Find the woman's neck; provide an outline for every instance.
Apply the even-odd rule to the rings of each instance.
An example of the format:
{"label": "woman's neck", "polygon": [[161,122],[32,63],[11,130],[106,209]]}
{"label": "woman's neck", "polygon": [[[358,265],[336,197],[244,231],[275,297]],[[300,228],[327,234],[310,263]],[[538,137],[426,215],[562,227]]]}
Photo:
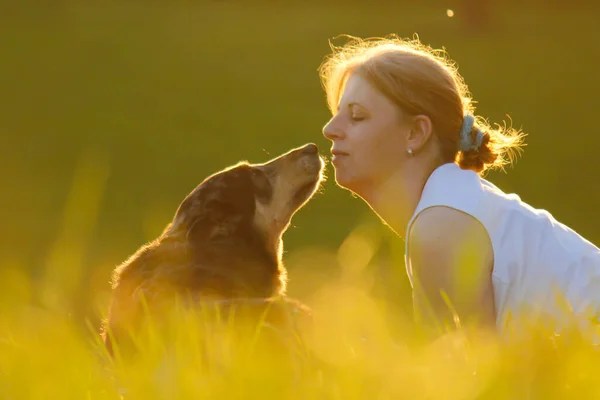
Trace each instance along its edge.
{"label": "woman's neck", "polygon": [[363,199],[384,222],[400,237],[404,237],[407,226],[420,200],[424,186],[432,172],[439,166],[437,165],[427,168],[420,166],[412,166],[406,165],[402,169],[397,171],[380,184],[374,186],[360,195]]}

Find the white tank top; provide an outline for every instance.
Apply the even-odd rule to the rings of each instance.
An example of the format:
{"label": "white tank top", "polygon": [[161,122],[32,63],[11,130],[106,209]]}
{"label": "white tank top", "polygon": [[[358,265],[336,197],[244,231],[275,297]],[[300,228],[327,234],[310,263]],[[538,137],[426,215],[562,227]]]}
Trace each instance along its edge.
{"label": "white tank top", "polygon": [[412,283],[409,249],[409,233],[414,220],[421,211],[433,206],[445,206],[459,210],[476,218],[486,230],[491,241],[494,257],[492,279],[495,301],[497,328],[501,331],[507,327],[511,319],[524,310],[551,317],[560,324],[561,318],[567,318],[562,305],[555,296],[558,292],[569,302],[573,313],[586,316],[586,322],[600,314],[600,249],[566,226],[558,222],[546,210],[538,210],[521,201],[517,195],[505,193],[473,171],[464,170],[454,163],[448,163],[437,168],[428,178],[417,207],[407,227],[405,258],[408,275]]}

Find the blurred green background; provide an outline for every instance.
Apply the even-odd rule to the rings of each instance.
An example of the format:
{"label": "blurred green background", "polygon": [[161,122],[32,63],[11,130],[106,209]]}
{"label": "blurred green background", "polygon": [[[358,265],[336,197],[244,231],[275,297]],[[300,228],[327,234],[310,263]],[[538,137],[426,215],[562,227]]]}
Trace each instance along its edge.
{"label": "blurred green background", "polygon": [[[527,133],[525,153],[514,168],[487,177],[507,192],[516,192],[534,207],[543,208],[596,244],[600,244],[600,231],[597,153],[600,145],[597,123],[600,87],[599,5],[582,1],[515,1],[491,2],[488,21],[480,18],[481,4],[448,0],[379,2],[299,1],[60,1],[46,2],[26,0],[0,4],[0,176],[2,181],[0,247],[3,292],[15,291],[14,282],[31,281],[35,285],[18,294],[43,307],[57,307],[95,322],[106,303],[111,270],[166,226],[184,196],[209,174],[242,160],[261,162],[306,142],[316,142],[325,156],[330,146],[320,133],[329,116],[316,69],[329,51],[329,40],[338,35],[381,36],[392,33],[409,38],[416,32],[424,43],[446,48],[465,78],[478,104],[477,113],[501,124],[504,120]],[[402,259],[403,243],[375,218],[360,199],[335,186],[330,164],[324,191],[296,215],[285,237],[285,261],[291,273],[290,293],[304,299],[354,262],[376,295],[392,299],[400,309],[410,309],[410,296]]]}

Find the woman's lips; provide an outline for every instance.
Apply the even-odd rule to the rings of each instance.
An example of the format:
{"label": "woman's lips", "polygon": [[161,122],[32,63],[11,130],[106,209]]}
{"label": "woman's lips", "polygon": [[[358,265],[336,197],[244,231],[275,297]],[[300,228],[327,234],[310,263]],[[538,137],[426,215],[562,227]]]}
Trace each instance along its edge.
{"label": "woman's lips", "polygon": [[338,163],[346,157],[348,156],[348,153],[337,151],[333,151],[332,154],[332,163],[334,164]]}

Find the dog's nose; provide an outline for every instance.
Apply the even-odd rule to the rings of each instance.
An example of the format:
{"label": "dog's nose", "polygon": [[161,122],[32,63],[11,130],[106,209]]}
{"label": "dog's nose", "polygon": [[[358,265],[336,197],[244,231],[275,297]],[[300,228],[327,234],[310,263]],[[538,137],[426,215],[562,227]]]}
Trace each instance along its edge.
{"label": "dog's nose", "polygon": [[309,143],[301,149],[301,152],[304,154],[316,154],[318,153],[318,149],[317,145],[313,143]]}

